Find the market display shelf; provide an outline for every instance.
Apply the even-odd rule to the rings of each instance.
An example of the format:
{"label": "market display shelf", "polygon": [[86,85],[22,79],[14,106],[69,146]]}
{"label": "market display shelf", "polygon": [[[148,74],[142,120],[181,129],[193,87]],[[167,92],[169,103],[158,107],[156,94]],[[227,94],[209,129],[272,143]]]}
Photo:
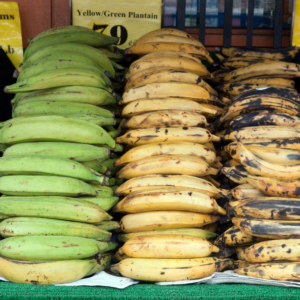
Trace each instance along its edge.
{"label": "market display shelf", "polygon": [[112,288],[100,287],[69,287],[26,285],[11,283],[6,283],[0,282],[0,300],[24,300],[39,299],[48,300],[57,299],[62,300],[69,299],[73,300],[94,299],[117,300],[128,299],[158,299],[162,300],[179,299],[229,299],[249,299],[253,300],[278,299],[300,299],[300,293],[298,288],[292,288],[265,286],[249,285],[242,284],[202,285],[166,286],[158,286],[151,284],[141,284],[129,287],[122,290]]}

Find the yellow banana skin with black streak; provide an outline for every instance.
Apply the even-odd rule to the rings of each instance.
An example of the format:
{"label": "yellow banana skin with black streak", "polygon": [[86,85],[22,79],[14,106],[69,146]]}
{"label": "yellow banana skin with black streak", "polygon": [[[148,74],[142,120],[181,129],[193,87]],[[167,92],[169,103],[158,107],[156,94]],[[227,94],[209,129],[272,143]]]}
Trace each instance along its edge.
{"label": "yellow banana skin with black streak", "polygon": [[300,264],[295,262],[291,262],[277,263],[271,262],[273,263],[268,263],[256,264],[252,266],[248,266],[244,268],[235,269],[234,272],[239,275],[246,276],[254,277],[264,279],[284,281],[298,282],[300,281],[299,272]]}
{"label": "yellow banana skin with black streak", "polygon": [[48,196],[34,197],[30,196],[24,197],[9,197],[11,196],[1,198],[0,205],[0,211],[8,216],[17,217],[40,217],[52,219],[56,219],[90,223],[99,223],[105,220],[110,220],[113,218],[95,204],[77,199],[65,197]]}
{"label": "yellow banana skin with black streak", "polygon": [[290,165],[281,165],[273,163],[261,158],[255,154],[245,146],[242,142],[238,141],[239,157],[241,162],[245,168],[251,175],[270,176],[274,178],[285,179],[296,179],[300,178],[300,164]]}
{"label": "yellow banana skin with black streak", "polygon": [[[174,235],[170,234],[168,235],[160,235],[140,236],[134,237],[128,240],[122,247],[122,251],[128,256],[138,258],[180,258],[184,259],[189,258],[197,258],[209,256],[213,252],[218,252],[219,250],[216,246],[212,245],[209,241],[198,237],[186,235]],[[167,247],[168,251],[165,251]]]}
{"label": "yellow banana skin with black streak", "polygon": [[210,63],[213,63],[213,59],[210,56],[209,52],[205,49],[201,47],[194,45],[178,43],[172,43],[160,42],[158,43],[146,43],[135,46],[135,45],[125,50],[124,54],[134,54],[143,55],[154,52],[163,51],[176,51],[188,53],[194,55],[200,59],[206,60]]}
{"label": "yellow banana skin with black streak", "polygon": [[223,167],[221,170],[222,174],[223,174],[229,178],[229,179],[238,184],[243,184],[247,183],[247,178],[249,174],[243,165],[235,165],[237,166],[229,167]]}
{"label": "yellow banana skin with black streak", "polygon": [[184,127],[170,128],[158,127],[156,128],[152,128],[131,130],[123,135],[116,138],[116,142],[122,144],[126,144],[134,146],[142,145],[151,143],[170,142],[191,142],[195,143],[204,144],[211,141],[219,141],[220,138],[212,134],[206,129],[195,127]]}
{"label": "yellow banana skin with black streak", "polygon": [[46,262],[32,262],[13,260],[0,256],[0,275],[11,282],[25,284],[60,284],[74,282],[86,276],[97,264],[95,259],[79,260],[70,260]]}
{"label": "yellow banana skin with black streak", "polygon": [[145,158],[135,162],[130,163],[125,166],[117,173],[117,177],[120,178],[129,179],[135,177],[146,175],[159,174],[180,174],[201,177],[207,175],[218,175],[218,169],[211,168],[206,161],[200,158],[195,156],[183,155],[159,155],[161,156],[156,156]]}
{"label": "yellow banana skin with black streak", "polygon": [[112,148],[115,148],[116,144],[106,131],[99,126],[86,121],[73,119],[60,116],[36,116],[23,119],[11,125],[4,126],[0,131],[0,143],[9,144],[14,144],[26,142],[52,141],[61,142],[72,142],[88,144],[105,144]]}
{"label": "yellow banana skin with black streak", "polygon": [[247,181],[257,189],[264,194],[268,196],[280,197],[299,198],[300,198],[300,181],[298,180],[288,180],[271,178],[267,177],[249,176],[248,175]]}
{"label": "yellow banana skin with black streak", "polygon": [[231,72],[224,76],[224,81],[227,82],[237,81],[257,76],[264,76],[290,78],[295,78],[299,77],[300,73],[300,67],[298,64],[285,62],[273,61],[275,62],[267,62],[254,64],[247,67],[243,67],[235,70]]}
{"label": "yellow banana skin with black streak", "polygon": [[189,189],[197,191],[206,195],[214,197],[214,198],[227,197],[230,195],[230,191],[219,189],[217,188],[211,183],[206,180],[196,177],[184,175],[164,175],[156,174],[154,175],[150,175],[135,177],[125,182],[118,187],[114,193],[118,196],[123,195],[127,195],[131,193],[154,190],[163,188],[167,186],[174,189],[176,188],[183,189]]}
{"label": "yellow banana skin with black streak", "polygon": [[50,261],[80,259],[91,257],[108,248],[108,243],[97,241],[93,239],[89,239],[80,237],[66,236],[26,236],[24,237],[11,237],[3,239],[0,243],[0,254],[8,258],[24,261]]}
{"label": "yellow banana skin with black streak", "polygon": [[200,127],[204,128],[208,125],[205,116],[195,113],[187,111],[175,110],[161,110],[163,111],[151,112],[147,112],[136,115],[131,117],[132,118],[127,119],[122,128],[138,129],[143,128],[160,127],[158,126],[167,127]]}
{"label": "yellow banana skin with black streak", "polygon": [[157,190],[141,192],[128,195],[117,204],[114,208],[114,212],[123,213],[138,213],[152,211],[168,210],[177,211],[188,211],[200,213],[218,213],[226,216],[226,210],[225,210],[219,206],[214,198],[192,190],[188,191],[174,190],[167,191],[157,189]]}
{"label": "yellow banana skin with black streak", "polygon": [[123,217],[120,222],[121,224],[121,230],[125,233],[130,233],[144,231],[148,231],[166,229],[187,228],[202,227],[205,225],[218,221],[220,217],[218,215],[206,214],[202,214],[189,212],[175,211],[160,211],[158,212],[147,212],[134,214],[130,214]]}
{"label": "yellow banana skin with black streak", "polygon": [[0,232],[3,237],[30,236],[74,236],[93,239],[105,241],[109,241],[111,237],[111,233],[100,229],[93,225],[84,223],[53,219],[46,218],[28,217],[16,217],[14,218],[9,218],[5,220],[0,223]]}
{"label": "yellow banana skin with black streak", "polygon": [[[237,200],[241,200],[249,198],[252,198],[263,197],[264,195],[260,190],[256,189],[253,185],[246,183],[244,184],[239,185],[231,190],[232,196]],[[247,181],[249,182],[249,177],[247,177]]]}
{"label": "yellow banana skin with black streak", "polygon": [[148,157],[163,155],[178,154],[196,156],[200,157],[205,160],[210,164],[216,163],[216,156],[215,151],[205,145],[198,144],[194,143],[182,142],[175,143],[174,141],[169,143],[151,144],[142,145],[131,149],[124,154],[115,162],[115,166],[119,166]]}
{"label": "yellow banana skin with black streak", "polygon": [[281,49],[263,50],[265,49],[249,49],[236,47],[226,48],[222,48],[221,53],[227,56],[250,57],[248,56],[254,57],[270,59],[277,60],[282,60],[287,62],[293,60],[298,52],[298,51],[297,47],[293,46],[294,47],[290,47]]}
{"label": "yellow banana skin with black streak", "polygon": [[202,87],[193,84],[178,82],[164,82],[160,83],[151,83],[146,85],[135,87],[128,90],[123,94],[123,98],[121,104],[126,104],[136,100],[143,99],[174,97],[183,98],[190,98],[200,102],[204,100],[209,101],[213,103],[212,97],[210,96],[209,92]]}
{"label": "yellow banana skin with black streak", "polygon": [[237,226],[233,226],[227,230],[222,234],[215,240],[215,246],[216,244],[219,248],[223,248],[225,246],[231,247],[235,247],[241,245],[246,245],[250,243],[253,243],[261,241],[262,239],[247,234],[241,231]]}
{"label": "yellow banana skin with black streak", "polygon": [[292,239],[290,240],[274,240],[261,242],[253,245],[247,248],[241,253],[238,256],[239,259],[247,261],[251,263],[261,263],[281,261],[289,261],[294,262],[292,261],[298,262],[300,253],[299,252],[299,247],[300,239]]}
{"label": "yellow banana skin with black streak", "polygon": [[131,117],[141,113],[151,112],[154,111],[171,110],[175,107],[180,110],[198,113],[202,114],[206,116],[214,116],[218,114],[218,107],[212,105],[210,106],[204,105],[204,103],[198,103],[189,99],[179,98],[165,98],[161,99],[157,98],[158,99],[144,99],[138,100],[131,102],[124,107],[122,111],[122,117]]}
{"label": "yellow banana skin with black streak", "polygon": [[292,198],[268,197],[259,197],[255,198],[251,198],[240,201],[236,206],[229,209],[228,213],[229,217],[245,217],[261,219],[280,220],[300,220],[300,199]]}
{"label": "yellow banana skin with black streak", "polygon": [[238,217],[233,217],[232,221],[240,230],[247,234],[262,238],[269,239],[296,239],[300,238],[299,230],[300,226],[300,221],[296,220],[290,221],[292,220],[276,220],[258,219]]}
{"label": "yellow banana skin with black streak", "polygon": [[179,228],[177,229],[170,229],[162,230],[146,231],[133,233],[123,234],[118,234],[118,240],[125,243],[126,242],[130,239],[134,237],[144,236],[157,235],[171,235],[169,234],[176,235],[193,236],[208,240],[213,238],[216,237],[216,234],[212,232],[201,229],[195,228]]}
{"label": "yellow banana skin with black streak", "polygon": [[189,280],[203,278],[211,275],[216,272],[232,267],[233,263],[232,259],[220,259],[208,257],[207,258],[189,259],[154,259],[132,258],[123,259],[120,263],[111,266],[111,271],[114,273],[119,273],[126,277],[138,280],[149,281],[168,281]]}

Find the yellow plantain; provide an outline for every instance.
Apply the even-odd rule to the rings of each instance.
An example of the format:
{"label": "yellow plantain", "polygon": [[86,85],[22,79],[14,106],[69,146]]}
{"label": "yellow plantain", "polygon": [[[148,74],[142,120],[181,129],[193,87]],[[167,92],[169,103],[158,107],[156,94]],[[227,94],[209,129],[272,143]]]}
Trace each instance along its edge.
{"label": "yellow plantain", "polygon": [[143,128],[160,127],[158,126],[167,127],[205,127],[208,125],[205,116],[197,113],[187,111],[177,110],[164,110],[160,111],[157,111],[141,113],[131,117],[131,118],[127,119],[122,128],[126,128],[135,129]]}
{"label": "yellow plantain", "polygon": [[129,54],[135,54],[142,55],[147,54],[152,52],[163,51],[179,51],[195,55],[195,56],[208,61],[209,63],[213,63],[213,59],[210,56],[209,52],[205,49],[199,46],[195,45],[178,43],[173,43],[160,42],[156,43],[148,43],[142,44],[135,46],[133,46],[125,50],[124,54],[128,55]]}
{"label": "yellow plantain", "polygon": [[159,174],[180,174],[200,177],[207,175],[218,175],[218,169],[215,169],[209,166],[209,164],[199,157],[186,155],[162,155],[160,156],[156,156],[145,158],[135,162],[130,163],[125,166],[117,173],[117,177],[120,178],[129,179],[135,177],[146,175]]}
{"label": "yellow plantain", "polygon": [[161,128],[157,128],[141,129],[131,130],[122,136],[116,138],[116,143],[126,144],[136,146],[150,143],[171,142],[191,142],[195,143],[204,144],[211,141],[219,141],[220,138],[212,134],[207,130],[202,128],[194,127],[167,128]]}
{"label": "yellow plantain", "polygon": [[214,198],[194,190],[170,190],[158,189],[156,190],[146,191],[130,194],[115,205],[113,211],[119,213],[136,213],[152,211],[163,211],[167,210],[178,211],[187,211],[201,213],[218,213],[226,216],[226,210],[225,210],[219,206]]}
{"label": "yellow plantain", "polygon": [[[249,198],[254,198],[263,197],[264,195],[261,191],[257,189],[252,185],[248,183],[246,183],[244,184],[238,185],[238,186],[232,189],[232,196],[237,200],[241,200]],[[249,182],[249,177],[247,177],[246,181]]]}
{"label": "yellow plantain", "polygon": [[238,184],[242,184],[247,183],[247,177],[250,175],[244,167],[243,165],[235,165],[237,166],[229,167],[223,167],[221,171],[224,175],[234,182]]}
{"label": "yellow plantain", "polygon": [[252,175],[269,176],[273,178],[286,179],[296,179],[300,178],[300,164],[290,165],[280,165],[263,159],[255,154],[245,146],[242,142],[238,141],[238,147],[240,160],[243,165],[248,172]]}
{"label": "yellow plantain", "polygon": [[209,256],[211,253],[220,251],[217,247],[205,239],[193,236],[185,235],[176,235],[171,234],[167,235],[153,235],[133,237],[124,244],[121,249],[127,255],[131,257],[142,258],[179,258],[183,259],[188,258],[197,258]]}
{"label": "yellow plantain", "polygon": [[171,143],[152,144],[148,144],[132,148],[128,151],[115,162],[115,166],[119,166],[135,161],[148,157],[162,155],[179,154],[186,155],[197,156],[205,160],[209,163],[212,164],[216,162],[216,156],[215,151],[205,145],[198,144],[194,143],[180,142]]}
{"label": "yellow plantain", "polygon": [[122,117],[130,117],[142,113],[154,111],[171,110],[175,108],[179,110],[189,111],[192,112],[196,112],[208,116],[213,116],[217,115],[220,108],[207,105],[209,104],[201,103],[201,104],[191,100],[192,99],[178,98],[165,98],[161,99],[142,99],[131,102],[124,107],[122,111]]}
{"label": "yellow plantain", "polygon": [[222,197],[227,197],[230,195],[230,191],[218,189],[211,183],[203,179],[195,177],[184,175],[164,175],[156,174],[154,175],[150,175],[138,177],[133,178],[129,180],[122,184],[116,189],[115,194],[119,196],[122,195],[127,195],[133,193],[145,191],[149,191],[168,187],[171,189],[179,188],[178,189],[186,190],[191,189],[209,196],[215,197],[216,199]]}
{"label": "yellow plantain", "polygon": [[213,223],[219,220],[220,217],[218,215],[206,214],[202,214],[189,212],[179,211],[160,211],[156,212],[148,212],[133,214],[129,214],[123,217],[120,222],[121,226],[121,230],[126,233],[130,233],[144,231],[160,230],[165,229],[188,228],[202,227],[207,224]]}

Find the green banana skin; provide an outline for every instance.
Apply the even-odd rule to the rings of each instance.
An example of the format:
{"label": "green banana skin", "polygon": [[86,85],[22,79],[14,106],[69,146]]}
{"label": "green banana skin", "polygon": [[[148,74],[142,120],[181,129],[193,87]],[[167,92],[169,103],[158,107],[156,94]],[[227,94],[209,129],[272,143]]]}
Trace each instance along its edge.
{"label": "green banana skin", "polygon": [[118,144],[117,145],[116,143],[115,148],[108,147],[109,149],[115,152],[123,152],[124,151],[124,147],[122,145]]}
{"label": "green banana skin", "polygon": [[13,117],[25,116],[42,115],[59,115],[86,114],[90,114],[108,118],[113,118],[114,114],[108,110],[90,104],[82,103],[78,103],[49,101],[45,101],[39,100],[41,101],[29,102],[15,106],[13,112]]}
{"label": "green banana skin", "polygon": [[115,191],[118,187],[118,185],[114,185],[110,187],[113,189],[114,193]]}
{"label": "green banana skin", "polygon": [[102,107],[102,108],[110,111],[114,113],[114,115],[118,116],[121,115],[121,108],[115,105],[110,105],[102,106],[103,105],[99,106]]}
{"label": "green banana skin", "polygon": [[108,242],[107,245],[108,243],[108,248],[104,249],[106,250],[101,251],[101,253],[105,253],[116,249],[118,245],[118,243],[116,242]]}
{"label": "green banana skin", "polygon": [[112,60],[111,61],[111,62],[114,68],[118,70],[122,70],[122,71],[126,69],[126,68],[116,62]]}
{"label": "green banana skin", "polygon": [[113,254],[109,253],[105,253],[102,255],[96,255],[96,257],[97,265],[85,276],[89,276],[95,273],[103,271],[110,265],[112,258]]}
{"label": "green banana skin", "polygon": [[115,185],[115,178],[109,178],[110,186],[113,190],[113,186]]}
{"label": "green banana skin", "polygon": [[84,103],[94,105],[104,105],[115,104],[116,100],[114,96],[110,93],[103,89],[83,86],[71,86],[69,87],[65,87],[57,88],[46,90],[42,90],[37,93],[36,92],[30,93],[18,94],[14,97],[13,102],[16,105],[23,103],[39,101],[43,100],[46,101],[59,101],[75,103]]}
{"label": "green banana skin", "polygon": [[102,148],[94,146],[87,144],[71,143],[63,142],[38,142],[34,143],[23,143],[14,145],[6,149],[3,154],[3,157],[10,156],[16,156],[20,155],[29,156],[52,156],[81,162],[82,161],[87,161],[95,159],[108,159],[111,154],[110,150],[107,148]]}
{"label": "green banana skin", "polygon": [[72,160],[54,157],[32,156],[8,156],[0,158],[0,175],[50,175],[61,176],[79,179],[87,182],[92,181],[105,185],[105,177],[95,172],[92,172],[91,170],[80,163]]}
{"label": "green banana skin", "polygon": [[112,78],[112,74],[101,66],[97,64],[95,60],[88,56],[82,53],[78,53],[71,50],[66,50],[68,51],[56,51],[50,54],[48,52],[45,56],[38,58],[39,59],[33,61],[30,59],[23,63],[18,69],[14,71],[13,76],[15,78],[19,77],[18,76],[32,67],[43,64],[50,62],[48,61],[70,60],[76,62],[82,63],[95,67],[97,70],[97,72],[101,71],[101,75],[103,72],[108,78]]}
{"label": "green banana skin", "polygon": [[5,220],[0,223],[0,233],[2,237],[31,236],[73,236],[86,238],[99,240],[104,241],[110,241],[112,233],[105,231],[101,230],[95,226],[85,223],[73,222],[61,220],[43,218],[27,217],[17,217],[15,218],[10,218]]}
{"label": "green banana skin", "polygon": [[99,126],[90,122],[59,116],[34,116],[29,118],[25,118],[4,127],[0,131],[0,143],[7,144],[15,144],[25,142],[53,141],[62,142],[71,142],[87,144],[102,145],[106,145],[112,149],[116,147],[115,141],[110,137],[106,131]]}
{"label": "green banana skin", "polygon": [[100,162],[97,161],[97,159],[95,160],[81,162],[81,164],[90,169],[94,170],[96,172],[107,175],[111,175],[111,173],[109,169],[105,166],[102,166]]}
{"label": "green banana skin", "polygon": [[[4,152],[9,146],[8,146],[4,144],[0,144],[0,152]],[[1,129],[1,124],[0,127]]]}
{"label": "green banana skin", "polygon": [[97,241],[93,239],[89,239],[80,237],[50,236],[26,236],[24,237],[10,237],[0,241],[0,254],[7,258],[25,261],[53,261],[60,260],[81,259],[90,257],[108,248],[108,243]]}
{"label": "green banana skin", "polygon": [[44,31],[37,35],[29,41],[28,42],[28,43],[32,43],[36,41],[41,38],[43,38],[50,35],[64,32],[68,32],[66,33],[73,31],[79,32],[79,33],[83,31],[92,31],[92,30],[86,27],[71,25],[67,25],[65,26],[55,27]]}
{"label": "green banana skin", "polygon": [[0,212],[11,217],[36,217],[80,222],[96,224],[106,220],[110,220],[113,218],[105,212],[97,205],[90,202],[67,197],[47,196],[33,197],[35,196],[21,197],[1,197],[0,206]]}
{"label": "green banana skin", "polygon": [[75,85],[79,85],[96,87],[105,89],[110,92],[113,91],[107,87],[105,82],[101,76],[97,73],[90,70],[83,69],[77,68],[66,68],[64,69],[58,69],[42,73],[23,80],[17,83],[5,87],[4,90],[6,93],[10,93],[29,92],[31,91],[47,89],[55,87]]}
{"label": "green banana skin", "polygon": [[114,193],[112,189],[111,188],[111,187],[106,186],[102,186],[98,184],[91,184],[93,183],[89,184],[97,191],[97,197],[102,198],[109,198],[114,196]]}
{"label": "green banana skin", "polygon": [[114,131],[109,131],[108,134],[113,138],[119,137],[118,136],[122,133],[118,130],[112,130]]}
{"label": "green banana skin", "polygon": [[27,175],[12,175],[10,176],[6,176],[0,177],[0,192],[5,195],[18,196],[65,196],[69,197],[88,196],[96,196],[97,194],[96,190],[92,186],[87,183],[77,179],[65,177],[57,176],[49,176]]}
{"label": "green banana skin", "polygon": [[82,197],[78,199],[82,200],[87,201],[95,204],[99,206],[102,210],[107,211],[109,210],[118,202],[119,198],[117,197],[107,197],[103,198],[97,197]]}
{"label": "green banana skin", "polygon": [[46,62],[34,64],[30,66],[21,72],[17,79],[17,83],[27,78],[46,72],[53,70],[59,69],[70,68],[77,68],[84,69],[92,71],[96,73],[102,78],[107,86],[112,87],[112,84],[109,79],[102,70],[92,65],[72,60],[69,58],[70,59],[50,60],[46,61]]}
{"label": "green banana skin", "polygon": [[103,221],[105,222],[101,222],[101,223],[96,225],[98,228],[106,231],[111,231],[117,229],[121,228],[120,227],[120,223],[115,221]]}
{"label": "green banana skin", "polygon": [[37,101],[41,100],[52,101],[58,101],[73,102],[85,103],[95,105],[108,105],[116,103],[116,98],[110,93],[105,90],[99,88],[83,86],[68,86],[66,87],[62,87],[45,90],[38,91],[29,93],[17,94],[12,101],[16,104],[22,101]]}
{"label": "green banana skin", "polygon": [[45,47],[37,51],[30,56],[25,62],[22,68],[36,62],[40,59],[46,56],[59,51],[71,51],[83,54],[94,60],[97,65],[106,70],[110,73],[112,77],[115,77],[115,71],[109,58],[98,50],[93,47],[79,43],[71,42],[66,43],[62,43]]}
{"label": "green banana skin", "polygon": [[122,184],[124,181],[124,179],[116,178],[115,180],[115,184],[118,186]]}
{"label": "green banana skin", "polygon": [[48,36],[39,39],[33,43],[31,43],[26,50],[24,56],[24,62],[31,55],[35,52],[44,47],[56,44],[67,42],[75,42],[87,45],[94,47],[100,47],[108,45],[116,44],[119,39],[115,37],[108,36],[91,30],[92,31],[83,31],[78,34],[78,32],[66,32],[58,33]]}
{"label": "green banana skin", "polygon": [[[84,120],[82,121],[90,122],[99,126],[103,126],[112,124],[113,126],[116,122],[115,118],[104,117],[96,115],[83,113],[79,113],[77,114],[62,114],[58,115],[63,117],[70,118],[77,120]],[[0,123],[0,129],[5,126],[8,125],[12,124],[19,121],[22,118],[29,118],[33,116],[31,115],[27,115],[25,116],[16,117],[14,118]],[[56,114],[51,114],[51,116],[55,115]],[[1,152],[1,147],[0,150]]]}

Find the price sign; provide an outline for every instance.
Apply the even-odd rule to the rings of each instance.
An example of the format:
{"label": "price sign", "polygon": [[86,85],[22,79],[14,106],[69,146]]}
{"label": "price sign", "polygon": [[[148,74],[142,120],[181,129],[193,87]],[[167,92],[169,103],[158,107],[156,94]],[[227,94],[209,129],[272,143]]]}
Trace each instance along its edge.
{"label": "price sign", "polygon": [[162,6],[162,0],[150,0],[146,1],[136,0],[126,0],[126,4],[124,0],[113,0],[109,1],[105,0],[89,0],[85,2],[81,0],[72,0],[72,13],[73,25],[77,25],[87,27],[110,36],[114,36],[119,38],[118,47],[124,49],[129,47],[140,37],[148,32],[161,28]]}
{"label": "price sign", "polygon": [[293,18],[292,23],[292,29],[291,31],[292,37],[291,36],[292,46],[296,46],[300,47],[300,0],[294,0]]}

